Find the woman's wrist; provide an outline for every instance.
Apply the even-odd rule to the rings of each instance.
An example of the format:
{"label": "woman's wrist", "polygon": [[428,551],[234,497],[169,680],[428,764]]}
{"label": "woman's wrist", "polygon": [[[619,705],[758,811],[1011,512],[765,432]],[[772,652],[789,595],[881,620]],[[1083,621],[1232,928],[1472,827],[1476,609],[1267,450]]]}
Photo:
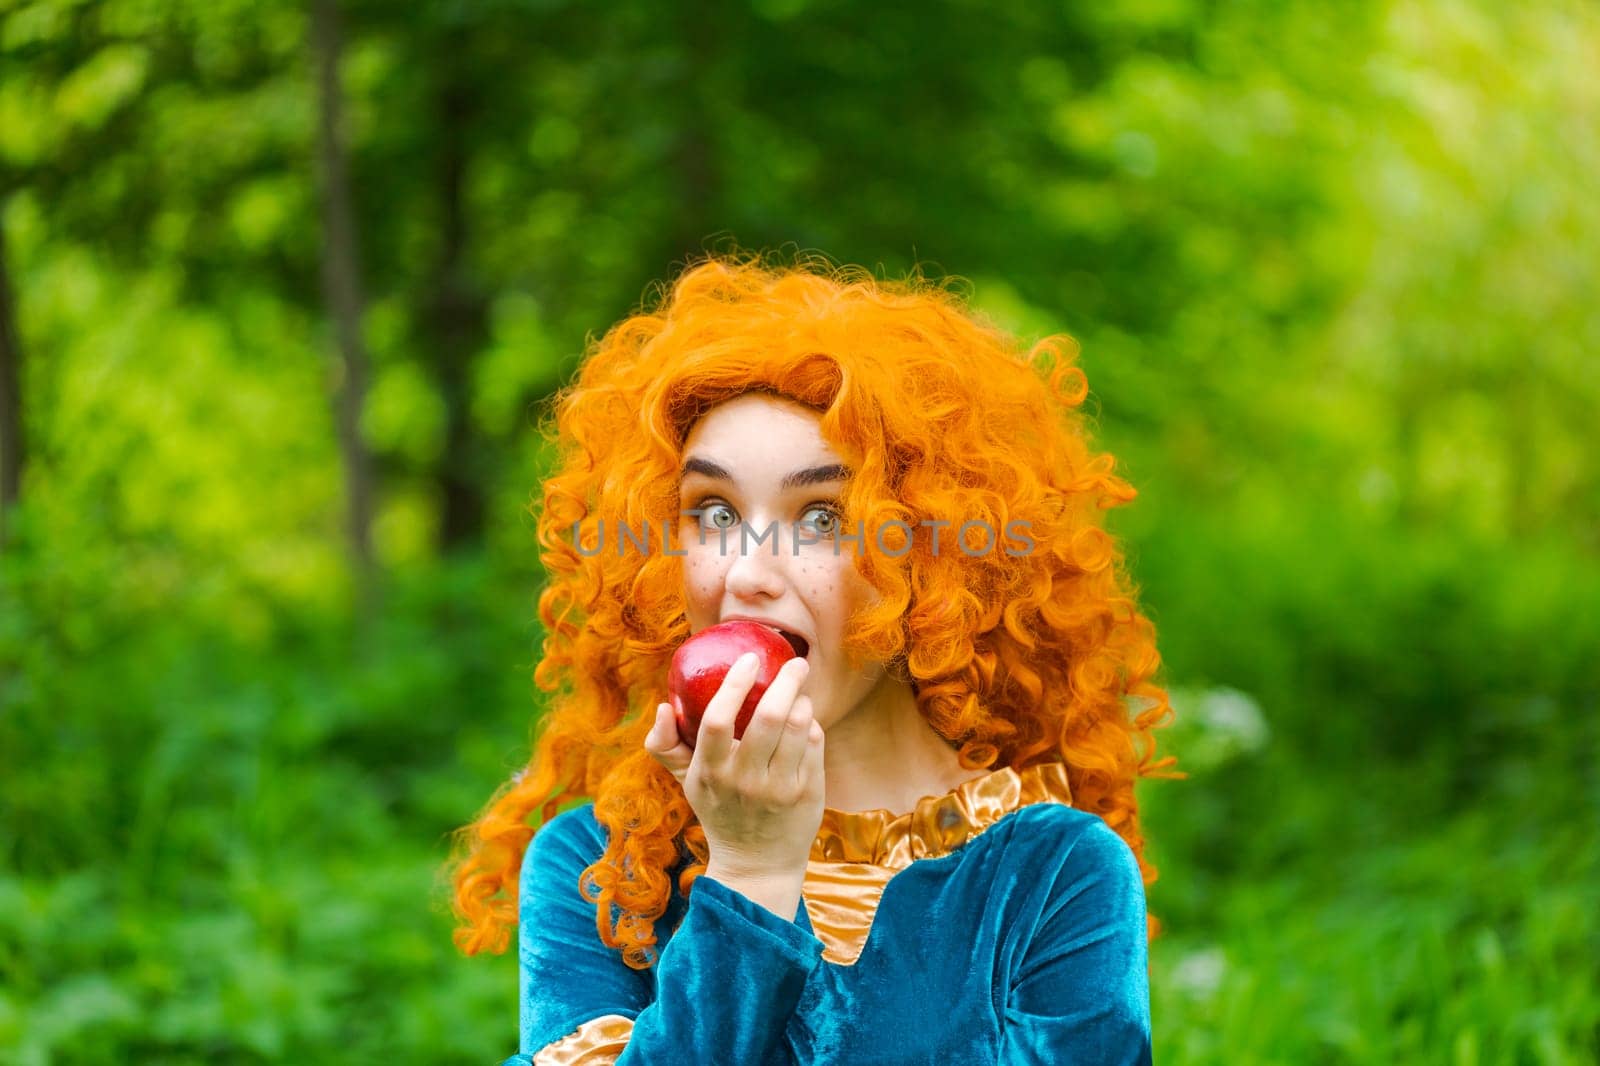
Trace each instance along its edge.
{"label": "woman's wrist", "polygon": [[796,918],[804,884],[804,869],[793,871],[759,872],[738,869],[712,861],[707,867],[703,875],[711,878],[762,906],[786,921],[793,922]]}

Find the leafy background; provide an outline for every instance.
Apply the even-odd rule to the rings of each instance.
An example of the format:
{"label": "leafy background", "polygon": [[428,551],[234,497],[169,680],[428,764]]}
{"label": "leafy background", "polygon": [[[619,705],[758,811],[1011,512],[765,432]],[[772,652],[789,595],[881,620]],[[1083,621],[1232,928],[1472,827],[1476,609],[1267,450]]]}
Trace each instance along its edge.
{"label": "leafy background", "polygon": [[[527,508],[539,485],[538,402],[571,374],[584,343],[705,246],[816,249],[885,271],[959,275],[977,305],[1028,337],[1065,329],[1080,341],[1100,440],[1142,494],[1113,516],[1158,627],[1179,719],[1162,737],[1191,777],[1141,785],[1166,932],[1152,948],[1156,1059],[1165,1063],[1585,1063],[1600,1060],[1600,436],[1600,196],[1600,11],[1584,2],[1140,0],[1108,5],[820,0],[584,5],[556,1],[0,0],[0,376],[6,531],[0,574],[0,1062],[495,1062],[515,1048],[515,960],[455,954],[439,874],[449,835],[523,759],[533,717],[539,569]],[[354,280],[360,326],[341,339],[329,278]],[[319,135],[336,102],[343,153]],[[337,66],[336,92],[319,91],[318,58]],[[313,15],[332,13],[341,32],[317,39]]]}

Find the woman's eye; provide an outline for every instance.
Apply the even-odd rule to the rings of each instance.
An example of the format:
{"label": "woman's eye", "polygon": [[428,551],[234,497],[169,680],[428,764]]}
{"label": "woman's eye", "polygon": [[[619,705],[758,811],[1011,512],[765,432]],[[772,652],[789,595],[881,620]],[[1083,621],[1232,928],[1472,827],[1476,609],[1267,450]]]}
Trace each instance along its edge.
{"label": "woman's eye", "polygon": [[722,529],[732,528],[738,521],[737,516],[728,505],[719,503],[702,504],[700,518],[701,524],[709,528]]}
{"label": "woman's eye", "polygon": [[827,536],[837,532],[841,519],[840,515],[834,508],[823,506],[816,506],[808,509],[803,516],[802,524],[809,529],[818,534]]}

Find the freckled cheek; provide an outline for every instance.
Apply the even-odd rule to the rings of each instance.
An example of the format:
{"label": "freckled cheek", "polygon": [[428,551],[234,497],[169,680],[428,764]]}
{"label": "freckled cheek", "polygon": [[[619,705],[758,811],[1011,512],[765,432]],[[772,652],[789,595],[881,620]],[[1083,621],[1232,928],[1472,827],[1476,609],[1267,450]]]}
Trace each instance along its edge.
{"label": "freckled cheek", "polygon": [[720,597],[724,569],[716,558],[692,554],[683,559],[683,576],[686,596],[694,603],[714,602]]}
{"label": "freckled cheek", "polygon": [[842,566],[834,564],[831,558],[826,563],[812,562],[803,576],[802,584],[806,591],[806,597],[816,618],[820,634],[831,645],[836,646],[843,636],[848,616],[857,603],[850,595],[853,574],[848,559],[842,561]]}
{"label": "freckled cheek", "polygon": [[802,559],[797,566],[796,583],[804,589],[806,597],[813,602],[817,601],[818,597],[824,594],[824,589],[831,590],[832,585],[825,570],[811,561]]}

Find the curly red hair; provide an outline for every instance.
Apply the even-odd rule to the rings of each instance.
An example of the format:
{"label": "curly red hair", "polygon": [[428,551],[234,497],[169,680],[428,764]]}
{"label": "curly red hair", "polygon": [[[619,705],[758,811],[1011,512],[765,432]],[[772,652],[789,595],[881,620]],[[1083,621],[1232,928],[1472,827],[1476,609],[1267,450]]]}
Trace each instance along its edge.
{"label": "curly red hair", "polygon": [[[819,412],[821,432],[855,472],[841,499],[849,529],[900,520],[913,529],[910,551],[891,526],[882,550],[858,554],[855,565],[881,598],[851,621],[845,643],[861,654],[898,665],[911,677],[920,711],[970,770],[1064,762],[1077,806],[1100,816],[1129,843],[1149,884],[1157,872],[1145,859],[1133,783],[1138,776],[1181,776],[1156,759],[1153,731],[1171,720],[1167,692],[1152,682],[1160,662],[1151,622],[1142,614],[1118,544],[1102,527],[1101,511],[1130,502],[1137,493],[1114,473],[1114,456],[1092,452],[1080,409],[1089,389],[1071,337],[1051,337],[1026,347],[967,308],[951,289],[916,278],[894,283],[814,259],[778,267],[754,258],[714,256],[693,264],[644,311],[627,318],[590,345],[577,380],[557,394],[542,429],[560,453],[535,515],[548,583],[538,603],[546,634],[534,682],[551,697],[526,768],[499,789],[475,822],[459,831],[453,872],[457,946],[466,953],[505,951],[516,916],[519,862],[538,825],[585,796],[608,833],[607,850],[579,879],[584,898],[595,904],[598,936],[634,969],[649,967],[671,888],[670,870],[693,855],[678,879],[685,894],[709,858],[704,834],[677,781],[643,749],[673,650],[689,634],[677,557],[663,552],[585,552],[602,528],[675,526],[682,445],[695,420],[718,403],[754,389],[787,397]],[[1035,547],[1021,554],[932,549],[923,519],[983,522],[997,532],[1024,521]]]}

